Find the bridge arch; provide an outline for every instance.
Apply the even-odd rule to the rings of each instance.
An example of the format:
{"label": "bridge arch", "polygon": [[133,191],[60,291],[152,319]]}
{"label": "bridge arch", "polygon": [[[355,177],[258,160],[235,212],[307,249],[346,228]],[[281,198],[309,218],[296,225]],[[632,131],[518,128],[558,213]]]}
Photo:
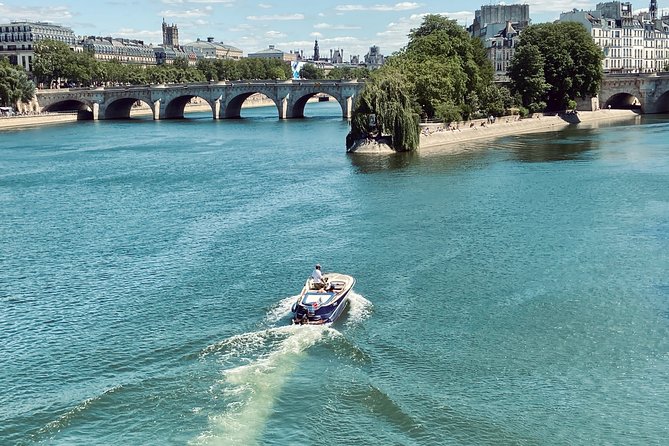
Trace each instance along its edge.
{"label": "bridge arch", "polygon": [[185,94],[174,98],[165,104],[165,107],[161,114],[161,119],[183,119],[185,116],[186,105],[190,103],[193,98],[198,98],[204,100],[210,107],[213,114],[216,109],[216,105],[215,101],[193,94]]}
{"label": "bridge arch", "polygon": [[339,104],[342,110],[342,116],[349,119],[352,106],[352,99],[344,96],[336,89],[322,86],[317,83],[308,90],[292,96],[288,106],[287,115],[291,118],[303,118],[306,105],[311,98],[321,94],[325,94],[335,99]]}
{"label": "bridge arch", "polygon": [[57,101],[42,107],[42,111],[47,112],[76,112],[78,120],[94,120],[94,104],[88,101],[73,99],[62,100]]}
{"label": "bridge arch", "polygon": [[659,96],[655,103],[655,113],[669,113],[669,90]]}
{"label": "bridge arch", "polygon": [[229,119],[236,119],[241,118],[241,110],[244,102],[254,95],[261,94],[273,102],[279,115],[282,116],[280,105],[273,96],[272,92],[266,91],[247,91],[231,95],[230,95],[222,108],[222,118]]}
{"label": "bridge arch", "polygon": [[147,103],[144,99],[136,97],[123,97],[115,100],[109,103],[101,112],[102,116],[98,119],[112,120],[113,119],[130,119],[133,106],[139,102],[148,105],[153,114],[153,104],[149,102]]}
{"label": "bridge arch", "polygon": [[642,105],[638,97],[633,94],[626,92],[618,92],[609,97],[603,104],[604,108],[621,109],[639,109]]}

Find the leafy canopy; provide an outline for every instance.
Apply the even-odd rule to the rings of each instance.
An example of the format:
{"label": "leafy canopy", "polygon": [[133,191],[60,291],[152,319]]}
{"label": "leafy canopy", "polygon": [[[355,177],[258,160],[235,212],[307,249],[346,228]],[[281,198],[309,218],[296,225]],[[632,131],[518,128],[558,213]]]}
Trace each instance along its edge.
{"label": "leafy canopy", "polygon": [[595,95],[599,89],[603,75],[602,66],[603,54],[583,25],[573,22],[557,22],[532,25],[524,30],[518,47],[513,59],[508,73],[512,83],[512,90],[523,98],[523,105],[528,106],[539,101],[545,101],[549,110],[560,110],[566,107],[570,99]]}
{"label": "leafy canopy", "polygon": [[33,98],[35,90],[35,86],[28,78],[27,74],[24,69],[10,64],[8,60],[4,58],[0,58],[0,106],[12,106],[20,102],[28,102]]}

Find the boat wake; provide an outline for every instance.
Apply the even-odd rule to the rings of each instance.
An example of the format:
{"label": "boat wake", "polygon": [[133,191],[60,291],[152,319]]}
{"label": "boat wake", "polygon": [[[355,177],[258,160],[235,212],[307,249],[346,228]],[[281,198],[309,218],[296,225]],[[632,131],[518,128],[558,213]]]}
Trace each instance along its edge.
{"label": "boat wake", "polygon": [[[342,333],[327,325],[280,325],[236,335],[207,347],[199,354],[202,359],[215,360],[222,366],[222,377],[210,387],[212,399],[221,401],[222,413],[209,415],[209,428],[190,443],[194,445],[250,445],[257,444],[276,400],[309,348],[324,341],[329,341],[342,337]],[[371,303],[359,294],[351,293],[350,307],[346,325],[357,324],[371,315]],[[297,296],[292,296],[283,299],[267,312],[263,323],[274,324],[286,319]]]}

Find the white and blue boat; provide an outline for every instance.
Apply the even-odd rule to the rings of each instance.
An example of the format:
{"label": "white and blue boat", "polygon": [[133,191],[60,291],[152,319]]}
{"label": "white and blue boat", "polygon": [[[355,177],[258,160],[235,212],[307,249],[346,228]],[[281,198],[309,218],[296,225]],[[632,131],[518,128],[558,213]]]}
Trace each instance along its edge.
{"label": "white and blue boat", "polygon": [[338,273],[324,273],[323,277],[327,284],[325,288],[319,289],[311,277],[307,280],[303,289],[292,308],[294,315],[292,319],[294,324],[310,324],[314,325],[331,323],[341,316],[349,303],[349,299],[348,295],[356,281],[352,276]]}

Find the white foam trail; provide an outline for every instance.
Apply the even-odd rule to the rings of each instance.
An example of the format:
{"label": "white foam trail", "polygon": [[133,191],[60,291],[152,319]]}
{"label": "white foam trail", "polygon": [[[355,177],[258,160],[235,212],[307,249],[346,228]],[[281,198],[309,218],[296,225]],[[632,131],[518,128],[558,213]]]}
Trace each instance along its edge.
{"label": "white foam trail", "polygon": [[[257,444],[275,400],[306,350],[318,342],[326,335],[337,335],[336,331],[324,326],[303,326],[291,325],[236,336],[216,345],[211,351],[219,351],[224,353],[224,359],[228,359],[232,351],[237,355],[248,353],[252,344],[258,356],[247,364],[231,368],[223,371],[224,378],[218,382],[213,392],[220,392],[222,397],[228,402],[224,413],[210,417],[210,430],[202,434],[191,443],[195,445],[250,445]],[[285,337],[274,345],[269,345],[270,352],[262,355],[262,350],[266,350],[267,343],[272,344],[277,335]]]}
{"label": "white foam trail", "polygon": [[370,317],[373,309],[373,304],[363,296],[355,292],[351,291],[349,294],[349,302],[348,317],[345,324],[347,326],[357,325]]}
{"label": "white foam trail", "polygon": [[279,321],[284,318],[291,313],[292,305],[296,302],[299,295],[294,295],[296,296],[287,297],[281,300],[277,305],[270,309],[268,313],[265,317],[265,321],[268,323],[275,323]]}

